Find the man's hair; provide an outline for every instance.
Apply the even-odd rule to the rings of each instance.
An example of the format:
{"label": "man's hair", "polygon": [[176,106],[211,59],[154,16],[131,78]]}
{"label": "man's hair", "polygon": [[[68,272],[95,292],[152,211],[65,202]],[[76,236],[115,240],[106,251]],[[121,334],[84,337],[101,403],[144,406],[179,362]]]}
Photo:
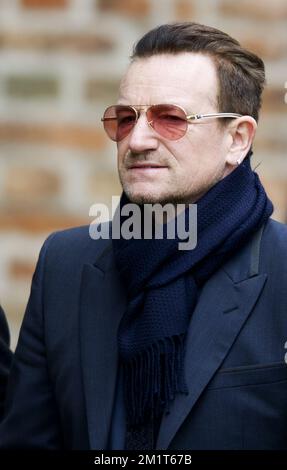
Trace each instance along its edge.
{"label": "man's hair", "polygon": [[219,84],[218,97],[218,111],[238,113],[244,115],[251,115],[257,122],[261,103],[261,96],[265,82],[265,76],[264,63],[258,56],[242,47],[239,42],[225,33],[212,27],[192,22],[165,24],[155,28],[145,34],[134,47],[131,59],[144,58],[161,54],[177,54],[183,52],[201,53],[210,56],[216,67]]}

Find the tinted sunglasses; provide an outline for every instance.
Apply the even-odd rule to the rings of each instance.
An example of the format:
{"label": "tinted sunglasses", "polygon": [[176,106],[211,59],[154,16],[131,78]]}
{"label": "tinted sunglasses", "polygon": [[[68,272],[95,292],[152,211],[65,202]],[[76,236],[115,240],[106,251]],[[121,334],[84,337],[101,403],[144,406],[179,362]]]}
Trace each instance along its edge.
{"label": "tinted sunglasses", "polygon": [[107,134],[113,141],[118,142],[128,136],[135,126],[140,115],[141,110],[145,111],[148,124],[154,130],[162,137],[168,140],[177,140],[181,138],[186,134],[189,124],[193,123],[202,119],[209,118],[237,118],[242,116],[241,114],[231,113],[223,113],[195,114],[187,115],[186,111],[180,106],[171,104],[157,104],[155,105],[142,105],[140,106],[116,105],[111,106],[106,109],[102,118],[104,128]]}

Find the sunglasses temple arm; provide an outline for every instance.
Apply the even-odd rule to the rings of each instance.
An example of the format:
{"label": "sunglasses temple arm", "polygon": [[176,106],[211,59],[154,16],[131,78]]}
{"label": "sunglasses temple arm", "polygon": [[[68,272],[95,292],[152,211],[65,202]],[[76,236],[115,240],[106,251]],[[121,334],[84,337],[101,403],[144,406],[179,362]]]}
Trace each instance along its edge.
{"label": "sunglasses temple arm", "polygon": [[205,118],[237,118],[242,116],[241,114],[233,113],[212,113],[208,114],[196,114],[188,116],[187,115],[187,120],[190,121],[199,120]]}

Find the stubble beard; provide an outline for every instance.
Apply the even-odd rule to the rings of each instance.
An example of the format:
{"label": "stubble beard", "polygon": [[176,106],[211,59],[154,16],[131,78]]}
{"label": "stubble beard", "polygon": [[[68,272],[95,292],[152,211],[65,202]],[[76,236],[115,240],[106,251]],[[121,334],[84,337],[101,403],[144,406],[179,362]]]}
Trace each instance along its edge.
{"label": "stubble beard", "polygon": [[[119,173],[120,182],[124,192],[128,198],[130,202],[136,204],[140,205],[147,204],[159,204],[163,206],[166,204],[174,204],[172,205],[181,204],[187,204],[192,202],[192,197],[188,190],[178,190],[173,192],[166,190],[162,190],[162,192],[158,194],[152,191],[143,194],[134,191],[131,184],[126,183],[125,179]],[[171,181],[169,185],[171,189],[177,185]]]}

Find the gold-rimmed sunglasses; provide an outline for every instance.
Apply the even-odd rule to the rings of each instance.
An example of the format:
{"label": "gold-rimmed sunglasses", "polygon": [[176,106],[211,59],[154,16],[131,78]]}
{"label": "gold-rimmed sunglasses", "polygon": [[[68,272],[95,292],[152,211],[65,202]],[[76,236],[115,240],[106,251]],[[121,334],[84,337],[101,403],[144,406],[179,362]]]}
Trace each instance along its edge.
{"label": "gold-rimmed sunglasses", "polygon": [[148,124],[154,130],[162,137],[168,140],[177,140],[183,137],[187,131],[188,125],[202,119],[215,118],[237,118],[243,115],[235,113],[222,113],[194,114],[188,115],[184,109],[180,106],[171,104],[157,104],[155,105],[143,105],[139,106],[125,105],[117,105],[109,106],[105,111],[102,120],[106,133],[113,141],[118,142],[124,139],[132,130],[136,124],[142,110],[145,112]]}

